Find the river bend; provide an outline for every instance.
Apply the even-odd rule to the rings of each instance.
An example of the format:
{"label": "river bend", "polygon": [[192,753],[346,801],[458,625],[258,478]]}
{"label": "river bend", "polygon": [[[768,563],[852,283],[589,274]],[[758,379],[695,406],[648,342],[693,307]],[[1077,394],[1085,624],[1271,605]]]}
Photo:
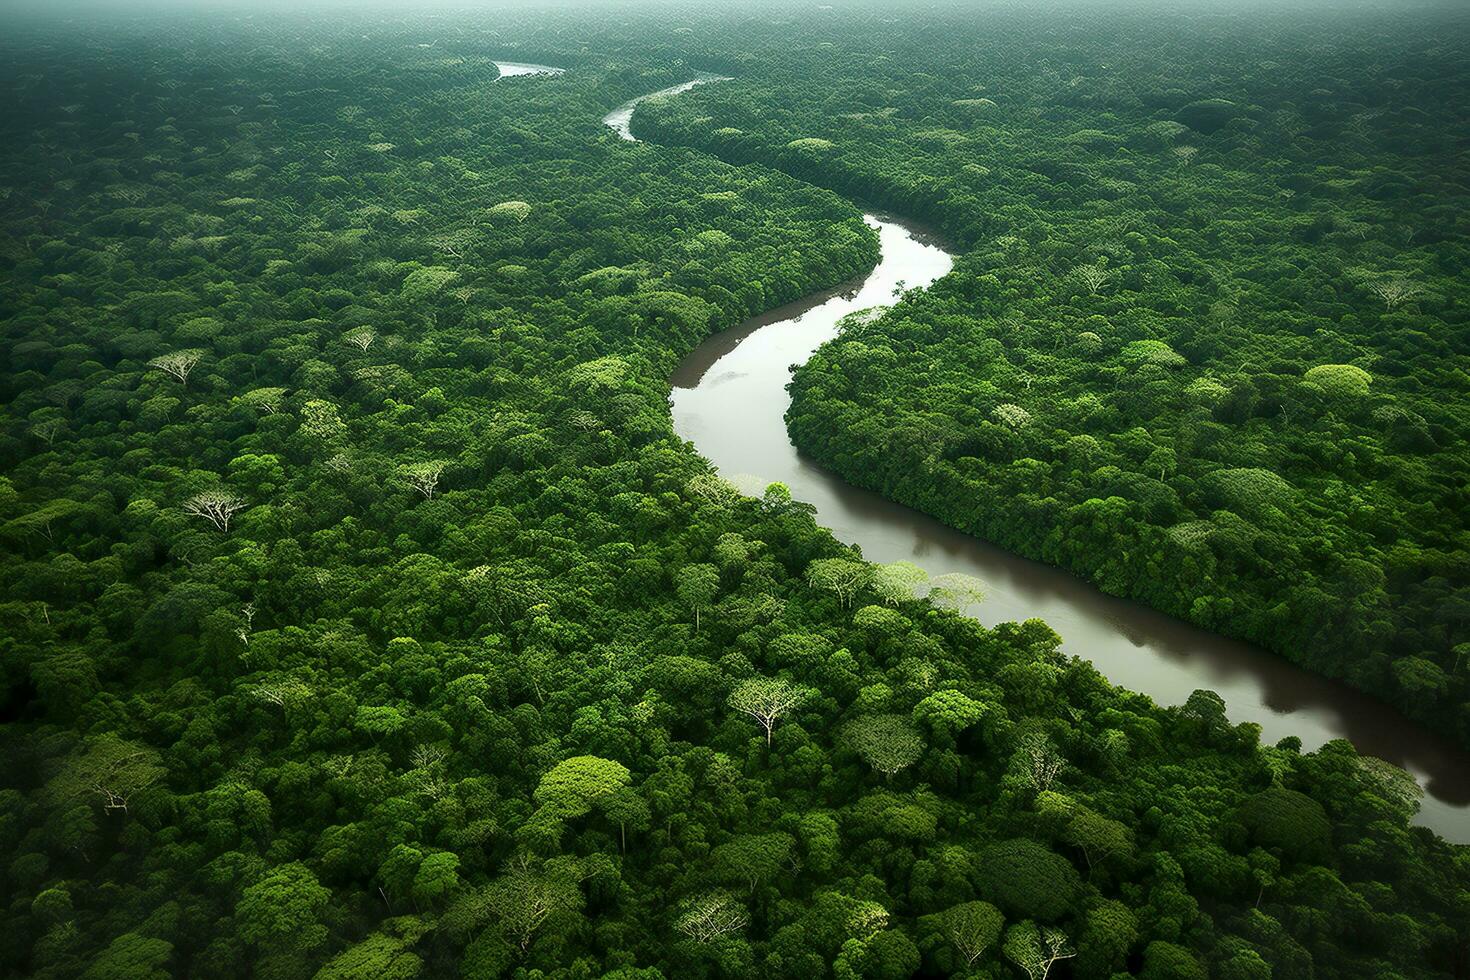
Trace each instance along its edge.
{"label": "river bend", "polygon": [[[864,279],[776,309],[707,339],[681,362],[671,380],[670,404],[674,428],[727,478],[744,487],[784,481],[795,497],[816,506],[816,519],[839,539],[857,544],[870,562],[912,561],[933,576],[956,572],[977,576],[987,584],[987,599],[966,611],[987,625],[1040,617],[1062,636],[1064,652],[1089,660],[1115,684],[1147,694],[1162,704],[1181,704],[1195,689],[1208,688],[1224,697],[1231,721],[1259,723],[1266,743],[1295,734],[1309,750],[1335,738],[1348,738],[1360,751],[1398,764],[1413,773],[1427,792],[1415,820],[1453,841],[1470,843],[1470,753],[1416,724],[1383,703],[1252,645],[1220,637],[1131,601],[1107,595],[1065,571],[1017,556],[945,525],[917,511],[851,485],[799,455],[785,427],[790,372],[838,334],[838,322],[849,313],[893,302],[894,291],[926,287],[950,271],[953,258],[939,245],[897,219],[867,215],[881,239],[881,261]],[[705,76],[628,102],[603,119],[625,139],[634,140],[629,125],[638,103],[654,96],[672,95],[717,78]]]}

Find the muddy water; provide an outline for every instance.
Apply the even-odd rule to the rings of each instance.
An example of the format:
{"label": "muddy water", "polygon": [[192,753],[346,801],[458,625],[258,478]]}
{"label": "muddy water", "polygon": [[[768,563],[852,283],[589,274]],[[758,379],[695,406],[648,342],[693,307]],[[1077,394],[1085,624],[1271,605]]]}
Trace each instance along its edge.
{"label": "muddy water", "polygon": [[[881,236],[883,258],[861,284],[813,296],[710,338],[683,361],[672,379],[671,408],[676,431],[738,484],[784,481],[798,498],[817,506],[817,519],[842,540],[858,544],[870,561],[910,560],[935,575],[958,571],[980,577],[988,586],[988,598],[968,611],[986,624],[1040,617],[1063,637],[1065,651],[1091,661],[1114,683],[1148,694],[1162,704],[1180,704],[1199,687],[1214,690],[1226,700],[1232,721],[1260,723],[1266,742],[1296,734],[1308,749],[1334,738],[1349,738],[1361,752],[1382,757],[1413,772],[1427,791],[1418,820],[1452,841],[1470,842],[1470,755],[1359,692],[1296,667],[1256,647],[1215,636],[1137,604],[1103,594],[1066,572],[1009,554],[910,509],[847,484],[797,454],[784,425],[790,371],[837,334],[837,321],[850,312],[891,302],[895,288],[924,287],[949,271],[952,256],[895,221],[868,217]],[[625,137],[636,99],[604,120]]]}

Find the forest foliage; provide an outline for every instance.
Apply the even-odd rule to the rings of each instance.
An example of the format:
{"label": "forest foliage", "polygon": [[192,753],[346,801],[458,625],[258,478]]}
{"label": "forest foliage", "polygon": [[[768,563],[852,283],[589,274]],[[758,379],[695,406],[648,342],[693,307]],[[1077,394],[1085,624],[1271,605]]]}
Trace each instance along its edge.
{"label": "forest foliage", "polygon": [[[737,167],[699,149],[622,142],[597,122],[610,107],[703,70],[742,76],[725,99],[774,83],[795,60],[933,35],[871,17],[837,26],[821,11],[790,22],[576,13],[495,23],[363,19],[16,26],[0,43],[8,110],[0,118],[0,313],[7,367],[0,377],[0,525],[6,555],[0,605],[0,973],[39,977],[785,977],[1464,977],[1470,933],[1470,854],[1409,823],[1418,803],[1412,778],[1337,741],[1308,753],[1293,739],[1267,746],[1206,690],[1173,708],[1112,686],[1038,620],[987,628],[905,590],[906,568],[875,569],[822,529],[783,486],[752,498],[723,483],[670,429],[666,377],[678,358],[714,330],[870,268],[878,245],[854,205],[797,174],[787,156]],[[1259,460],[1224,478],[1219,493],[1281,493]],[[916,332],[963,289],[960,279],[904,306]],[[495,58],[565,65],[566,75],[496,79]],[[838,135],[781,131],[790,153],[819,158]],[[1335,369],[1312,383],[1351,395],[1363,379]],[[864,105],[833,70],[827,97]]]}
{"label": "forest foliage", "polygon": [[1328,38],[1314,35],[1317,14],[1249,12],[1219,19],[1099,16],[1065,27],[1023,13],[957,21],[948,44],[926,31],[791,51],[773,67],[650,109],[642,125],[662,140],[704,148],[728,160],[762,160],[871,204],[928,221],[962,252],[954,273],[879,317],[859,318],[796,373],[789,423],[798,447],[851,481],[933,514],[956,527],[1207,628],[1253,641],[1390,701],[1408,715],[1470,744],[1470,332],[1464,274],[1470,263],[1470,193],[1462,143],[1470,121],[1470,67],[1463,14],[1338,12]]}

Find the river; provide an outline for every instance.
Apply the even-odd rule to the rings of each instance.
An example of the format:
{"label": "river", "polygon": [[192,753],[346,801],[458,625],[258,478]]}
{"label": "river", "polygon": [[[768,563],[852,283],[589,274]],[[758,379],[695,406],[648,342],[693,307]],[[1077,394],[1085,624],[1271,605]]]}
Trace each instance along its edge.
{"label": "river", "polygon": [[[855,311],[892,302],[895,288],[924,288],[951,270],[953,258],[939,245],[898,220],[867,215],[881,239],[881,261],[863,280],[776,309],[707,339],[681,362],[671,380],[670,404],[674,428],[727,477],[743,486],[782,481],[797,498],[816,506],[816,519],[839,539],[857,544],[870,562],[913,561],[934,576],[958,571],[986,582],[987,599],[966,611],[987,625],[1040,617],[1062,636],[1064,652],[1089,660],[1115,684],[1147,694],[1162,704],[1180,704],[1196,689],[1207,688],[1223,696],[1232,722],[1257,722],[1267,743],[1295,734],[1309,750],[1335,738],[1347,738],[1363,753],[1383,758],[1412,772],[1427,792],[1415,821],[1456,842],[1470,842],[1470,753],[1416,724],[1383,703],[1257,647],[1212,634],[1134,602],[1107,595],[1065,571],[1014,555],[876,494],[852,486],[798,454],[785,428],[790,371],[838,333],[838,320]],[[637,98],[603,119],[626,139]],[[673,94],[714,78],[707,77],[653,94]]]}
{"label": "river", "polygon": [[543,76],[552,76],[564,74],[566,69],[537,64],[501,61],[493,62],[499,71],[499,78],[536,75]]}
{"label": "river", "polygon": [[678,95],[699,85],[729,80],[728,77],[709,74],[700,74],[691,80],[631,99],[604,116],[602,122],[613,129],[623,139],[632,142],[640,142],[631,134],[631,122],[634,111],[640,103],[653,99]]}

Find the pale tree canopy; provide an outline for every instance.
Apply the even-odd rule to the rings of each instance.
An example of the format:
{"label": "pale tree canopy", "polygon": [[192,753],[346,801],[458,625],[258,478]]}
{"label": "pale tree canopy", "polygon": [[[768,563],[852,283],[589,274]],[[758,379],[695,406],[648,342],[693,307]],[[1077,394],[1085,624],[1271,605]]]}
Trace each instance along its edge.
{"label": "pale tree canopy", "polygon": [[373,345],[377,338],[376,330],[368,326],[360,326],[350,330],[343,335],[344,342],[364,353]]}
{"label": "pale tree canopy", "polygon": [[328,442],[338,439],[346,434],[347,429],[336,406],[323,400],[310,400],[303,406],[301,430],[309,436]]}
{"label": "pale tree canopy", "polygon": [[849,606],[857,594],[868,581],[869,567],[865,562],[844,558],[815,559],[807,565],[806,576],[808,584],[817,589],[833,593],[844,607]]}
{"label": "pale tree canopy", "polygon": [[771,744],[772,732],[779,718],[797,708],[810,697],[810,691],[780,678],[754,677],[746,680],[736,687],[729,697],[729,703],[731,707],[754,718],[765,729],[767,745]]}
{"label": "pale tree canopy", "polygon": [[685,910],[675,921],[675,928],[699,943],[709,943],[721,937],[744,929],[749,922],[749,915],[746,907],[727,892],[715,891],[700,896],[690,901]]}
{"label": "pale tree canopy", "polygon": [[1038,792],[1047,791],[1066,765],[1066,761],[1047,738],[1040,733],[1030,732],[1021,738],[1019,747],[1012,763]]}
{"label": "pale tree canopy", "polygon": [[1096,295],[1115,279],[1115,274],[1100,264],[1079,267],[1075,274],[1080,283],[1087,289],[1090,295]]}
{"label": "pale tree canopy", "polygon": [[958,611],[984,600],[986,593],[986,586],[979,578],[963,573],[947,573],[931,580],[931,586],[927,597],[938,606]]}
{"label": "pale tree canopy", "polygon": [[1189,362],[1166,342],[1154,339],[1134,340],[1124,345],[1120,355],[1124,360],[1135,363],[1144,363],[1170,368],[1185,366]]}
{"label": "pale tree canopy", "polygon": [[741,491],[732,483],[715,474],[698,474],[690,479],[686,485],[686,490],[691,498],[722,508],[731,506],[742,497]]}
{"label": "pale tree canopy", "polygon": [[229,490],[215,489],[195,494],[184,501],[183,508],[190,515],[204,518],[220,531],[228,531],[233,516],[247,506],[243,499]]}
{"label": "pale tree canopy", "polygon": [[939,914],[944,934],[967,966],[971,966],[997,941],[1004,921],[999,910],[988,902],[971,901],[950,908]]}
{"label": "pale tree canopy", "polygon": [[1373,756],[1360,756],[1358,760],[1360,769],[1373,785],[1377,794],[1407,816],[1411,816],[1419,810],[1424,791],[1413,775],[1397,765]]}
{"label": "pale tree canopy", "polygon": [[189,375],[205,354],[201,349],[188,349],[173,352],[158,356],[148,362],[148,366],[161,371],[179,381],[181,385],[186,387]]}
{"label": "pale tree canopy", "polygon": [[691,563],[680,568],[676,574],[676,590],[680,600],[688,606],[693,613],[695,630],[698,633],[700,619],[700,611],[714,601],[719,592],[720,582],[719,570],[713,564],[701,563]]}
{"label": "pale tree canopy", "polygon": [[524,856],[519,856],[511,861],[506,871],[486,889],[485,902],[506,938],[524,952],[538,933],[554,924],[573,919],[584,903],[578,875],[566,861],[549,861],[539,866]]}
{"label": "pale tree canopy", "polygon": [[1423,288],[1402,278],[1389,278],[1375,281],[1369,284],[1369,288],[1383,301],[1387,309],[1391,311],[1411,299],[1423,293]]}
{"label": "pale tree canopy", "polygon": [[262,414],[275,414],[280,411],[284,404],[286,389],[282,387],[262,387],[257,388],[237,397],[238,402]]}
{"label": "pale tree canopy", "polygon": [[160,782],[166,773],[156,752],[145,746],[109,734],[99,738],[68,758],[59,771],[45,786],[45,795],[58,804],[76,799],[87,799],[100,805],[105,812],[127,811],[130,803],[141,793]]}
{"label": "pale tree canopy", "polygon": [[419,493],[427,500],[433,499],[435,493],[446,465],[443,461],[436,460],[402,465],[400,469],[400,477],[404,483]]}
{"label": "pale tree canopy", "polygon": [[506,223],[522,223],[529,217],[533,209],[529,203],[521,200],[508,200],[490,207],[486,212],[497,224]]}
{"label": "pale tree canopy", "polygon": [[904,560],[871,567],[869,586],[885,604],[895,607],[916,598],[918,590],[928,579],[928,573],[916,564]]}
{"label": "pale tree canopy", "polygon": [[1369,393],[1373,376],[1367,371],[1352,364],[1325,364],[1315,366],[1306,371],[1303,379],[1305,383],[1328,396],[1344,400],[1365,398]]}
{"label": "pale tree canopy", "polygon": [[544,775],[534,793],[534,798],[541,807],[566,820],[586,814],[598,798],[615,792],[630,782],[631,775],[628,769],[619,762],[585,754],[563,760]]}
{"label": "pale tree canopy", "polygon": [[1024,408],[1013,403],[1005,403],[996,407],[992,414],[995,419],[1013,430],[1019,430],[1029,424],[1032,420],[1031,413]]}
{"label": "pale tree canopy", "polygon": [[1006,956],[1031,980],[1046,980],[1052,968],[1057,961],[1075,956],[1077,952],[1072,946],[1066,933],[1054,927],[1040,926],[1027,919],[1010,927],[1007,931],[1003,949]]}
{"label": "pale tree canopy", "polygon": [[567,382],[576,387],[594,391],[609,391],[618,388],[630,372],[629,364],[622,358],[615,356],[607,356],[576,365],[567,372]]}

